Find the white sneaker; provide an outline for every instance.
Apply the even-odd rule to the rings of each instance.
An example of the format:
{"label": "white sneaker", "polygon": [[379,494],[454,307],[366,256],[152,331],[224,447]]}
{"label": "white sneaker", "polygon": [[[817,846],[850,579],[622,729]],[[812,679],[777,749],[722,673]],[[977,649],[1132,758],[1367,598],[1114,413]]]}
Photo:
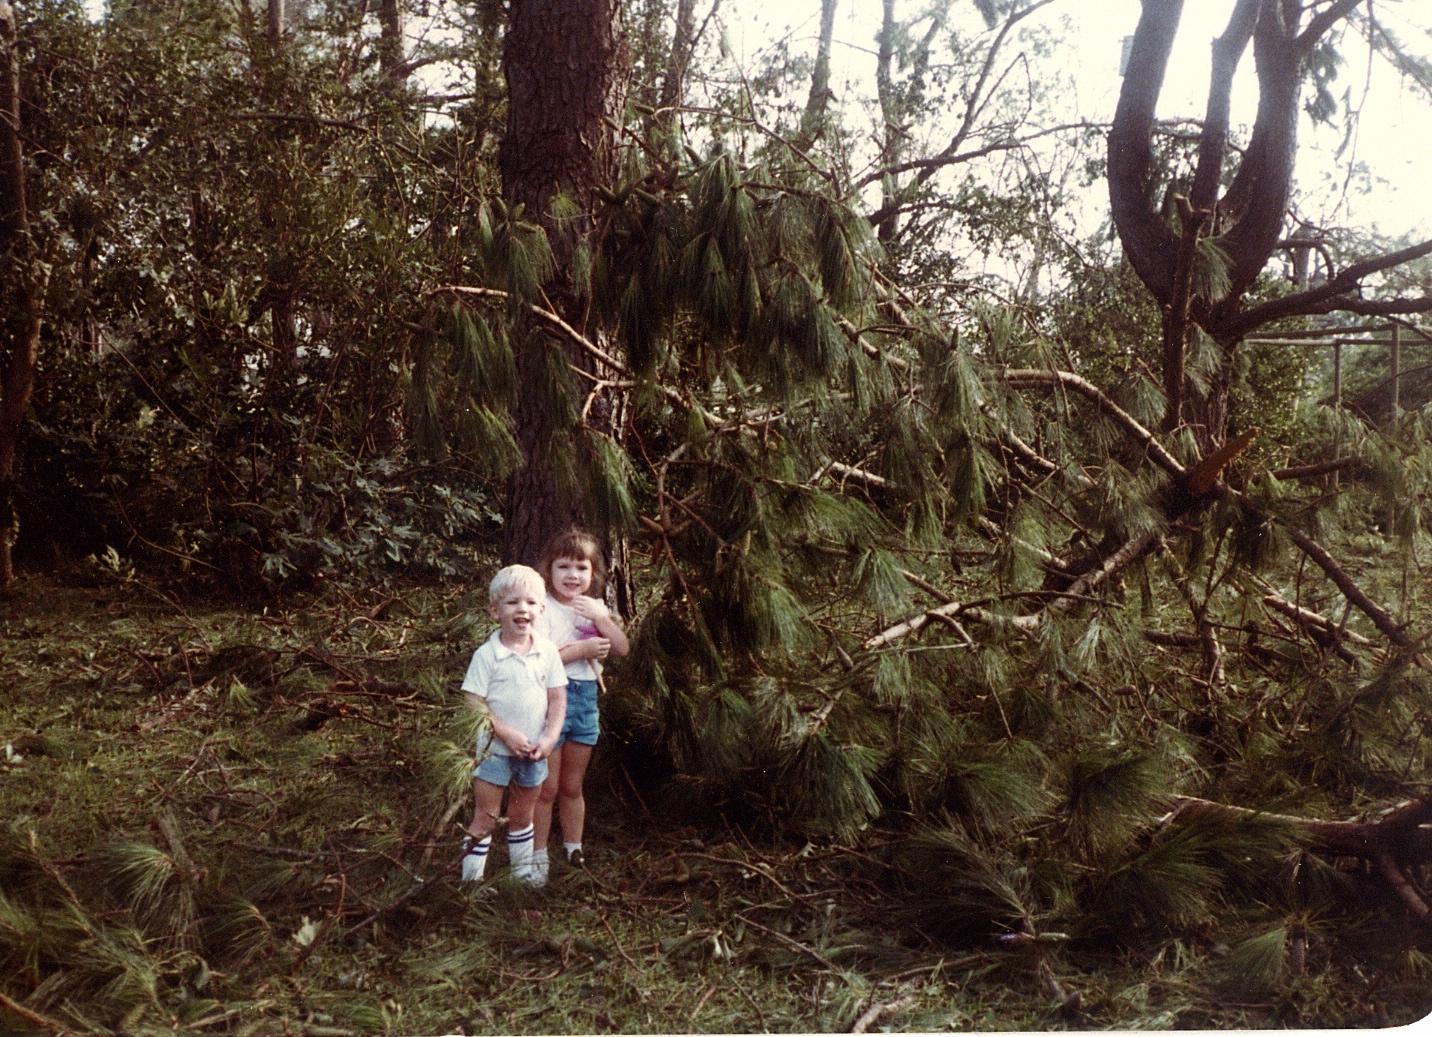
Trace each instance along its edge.
{"label": "white sneaker", "polygon": [[488,850],[490,849],[490,841],[485,847],[480,841],[473,838],[469,835],[463,839],[460,867],[461,882],[479,882],[483,878]]}

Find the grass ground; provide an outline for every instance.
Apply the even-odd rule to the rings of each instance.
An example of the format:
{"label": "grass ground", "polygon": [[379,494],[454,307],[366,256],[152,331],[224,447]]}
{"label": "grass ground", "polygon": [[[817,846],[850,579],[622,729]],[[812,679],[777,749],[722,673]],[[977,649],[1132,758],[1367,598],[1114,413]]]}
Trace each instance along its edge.
{"label": "grass ground", "polygon": [[610,744],[593,767],[587,867],[556,869],[545,891],[508,887],[499,856],[492,881],[476,896],[455,881],[455,857],[468,771],[455,684],[485,618],[465,590],[418,588],[328,595],[254,611],[181,602],[133,580],[97,574],[84,580],[24,582],[0,610],[0,977],[0,1030],[6,1033],[227,1034],[379,1034],[628,1032],[808,1032],[1371,1025],[1411,1021],[1432,1005],[1397,989],[1379,998],[1346,996],[1315,976],[1268,996],[1233,996],[1217,985],[1219,944],[1167,944],[1155,959],[1068,957],[1054,944],[950,948],[931,938],[890,886],[879,832],[856,848],[753,841],[717,816],[674,828],[652,808]]}

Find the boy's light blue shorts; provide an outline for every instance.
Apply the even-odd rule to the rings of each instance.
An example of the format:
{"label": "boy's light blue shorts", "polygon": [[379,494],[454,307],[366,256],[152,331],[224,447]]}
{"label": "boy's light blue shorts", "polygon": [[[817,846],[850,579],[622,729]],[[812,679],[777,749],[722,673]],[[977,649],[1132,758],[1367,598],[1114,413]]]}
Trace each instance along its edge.
{"label": "boy's light blue shorts", "polygon": [[567,702],[564,725],[556,744],[560,746],[569,740],[575,743],[588,746],[596,746],[599,737],[598,684],[593,680],[569,679],[566,686]]}
{"label": "boy's light blue shorts", "polygon": [[535,761],[520,757],[494,753],[483,759],[474,770],[474,777],[491,784],[505,787],[514,782],[521,788],[533,788],[543,784],[548,774],[548,765],[546,760]]}

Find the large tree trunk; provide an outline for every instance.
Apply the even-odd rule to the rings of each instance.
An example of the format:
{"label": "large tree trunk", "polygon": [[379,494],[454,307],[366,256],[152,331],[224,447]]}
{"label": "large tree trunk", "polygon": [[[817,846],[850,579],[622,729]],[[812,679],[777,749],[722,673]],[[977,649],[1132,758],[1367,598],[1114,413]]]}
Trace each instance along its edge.
{"label": "large tree trunk", "polygon": [[4,284],[6,304],[0,311],[0,591],[13,582],[13,546],[19,530],[14,494],[20,432],[34,389],[43,312],[44,279],[34,261],[34,251],[30,236],[22,149],[18,30],[15,12],[7,0],[0,0],[0,284]]}
{"label": "large tree trunk", "polygon": [[670,56],[664,76],[658,104],[657,121],[659,125],[669,128],[675,125],[677,112],[684,98],[685,80],[695,42],[695,0],[679,0],[675,16],[675,26]]}
{"label": "large tree trunk", "polygon": [[821,17],[817,51],[808,96],[801,123],[801,138],[807,144],[814,140],[823,125],[830,100],[833,96],[830,84],[830,61],[834,22],[838,0],[821,0]]}
{"label": "large tree trunk", "polygon": [[[522,218],[544,226],[552,248],[556,274],[543,289],[554,310],[572,327],[597,340],[582,291],[572,277],[573,259],[581,245],[597,235],[598,190],[614,180],[625,98],[627,62],[619,0],[513,0],[504,51],[505,74],[508,88],[508,123],[500,158],[504,192],[510,206],[522,205]],[[555,436],[560,405],[552,399],[548,350],[560,351],[572,367],[590,371],[593,361],[567,338],[551,339],[545,330],[528,321],[514,338],[519,392],[515,433],[525,461],[509,482],[503,556],[506,561],[534,562],[547,539],[565,527],[589,520],[584,504],[561,486],[548,459],[550,450],[563,448]],[[574,204],[580,216],[558,223],[551,216],[551,203],[558,194]],[[595,411],[588,420],[600,425],[604,415]]]}
{"label": "large tree trunk", "polygon": [[285,0],[267,0],[266,17],[266,36],[270,46],[275,52],[280,48],[284,31],[284,26],[286,15]]}
{"label": "large tree trunk", "polygon": [[379,10],[380,35],[379,48],[380,67],[392,82],[402,82],[406,77],[407,71],[405,65],[406,57],[403,36],[403,15],[400,0],[381,0]]}
{"label": "large tree trunk", "polygon": [[[1301,7],[1293,0],[1238,0],[1227,27],[1213,45],[1211,83],[1194,178],[1186,195],[1175,195],[1175,213],[1160,212],[1153,197],[1156,181],[1151,144],[1155,111],[1184,0],[1144,0],[1108,145],[1111,211],[1128,259],[1163,311],[1163,379],[1166,396],[1165,431],[1191,424],[1204,451],[1216,448],[1226,435],[1228,378],[1218,378],[1207,397],[1192,400],[1186,381],[1186,352],[1191,328],[1202,327],[1224,350],[1224,369],[1231,370],[1233,354],[1247,328],[1241,319],[1242,301],[1278,244],[1291,189],[1300,89],[1307,56],[1322,35],[1356,6],[1356,0],[1337,0],[1300,26]],[[1259,88],[1259,105],[1253,131],[1229,189],[1219,198],[1228,150],[1229,97],[1235,69],[1251,40]],[[1227,291],[1217,298],[1198,293],[1199,269],[1212,262],[1202,240],[1212,237],[1226,259]]]}

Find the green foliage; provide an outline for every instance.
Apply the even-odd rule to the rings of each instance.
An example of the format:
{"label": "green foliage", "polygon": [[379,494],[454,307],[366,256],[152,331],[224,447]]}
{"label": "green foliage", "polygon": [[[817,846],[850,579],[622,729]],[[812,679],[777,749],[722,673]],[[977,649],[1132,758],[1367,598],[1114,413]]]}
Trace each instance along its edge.
{"label": "green foliage", "polygon": [[918,906],[919,915],[926,924],[946,938],[964,941],[1024,930],[1031,915],[1028,891],[1021,888],[1021,870],[1003,854],[970,838],[955,821],[917,829],[900,848],[899,864]]}
{"label": "green foliage", "polygon": [[[1277,825],[1160,824],[1168,796],[1189,784],[1221,800],[1344,817],[1414,793],[1429,764],[1427,685],[1350,604],[1346,579],[1387,607],[1415,641],[1429,622],[1419,560],[1428,536],[1426,419],[1386,422],[1387,435],[1315,403],[1312,353],[1192,334],[1186,359],[1196,405],[1228,402],[1215,429],[1195,423],[1145,440],[1103,402],[1123,406],[1146,430],[1162,424],[1160,311],[1107,241],[1081,240],[1047,168],[1077,176],[1084,150],[1056,153],[1015,133],[1056,87],[1037,76],[972,106],[969,146],[995,160],[936,173],[916,155],[937,114],[966,109],[1006,2],[905,12],[891,44],[879,164],[906,169],[863,172],[866,132],[831,117],[817,136],[794,132],[807,84],[794,36],[728,84],[693,65],[708,100],[648,134],[669,55],[668,9],[630,5],[639,47],[618,175],[590,211],[559,190],[544,213],[500,200],[502,4],[435,5],[451,23],[454,90],[393,81],[373,57],[371,20],[350,5],[309,5],[283,47],[266,44],[242,5],[116,3],[101,28],[67,4],[26,5],[25,110],[34,204],[52,270],[43,369],[16,496],[24,564],[95,558],[83,577],[104,589],[287,602],[343,614],[320,627],[309,613],[243,631],[174,629],[125,648],[101,615],[81,624],[98,645],[40,656],[20,612],[3,618],[7,666],[20,659],[8,696],[50,704],[79,691],[141,713],[164,747],[152,782],[187,820],[183,850],[154,829],[133,759],[66,760],[7,731],[0,767],[71,780],[54,806],[68,827],[53,845],[4,851],[0,961],[18,977],[10,991],[70,1026],[138,1031],[228,1026],[259,979],[306,1026],[404,1033],[378,981],[325,988],[331,963],[392,970],[433,999],[485,969],[602,983],[640,960],[689,1015],[652,1018],[654,999],[619,984],[611,1018],[574,1014],[572,1030],[751,1023],[746,987],[786,1005],[786,984],[831,994],[829,1012],[790,1011],[755,1023],[852,1025],[882,987],[875,962],[924,965],[946,940],[980,959],[960,975],[989,1005],[919,992],[931,1030],[1050,1024],[1041,992],[1012,1010],[1030,975],[1088,989],[1095,1025],[1190,1026],[1192,991],[1216,972],[1208,927],[1223,924],[1231,959],[1261,999],[1282,993],[1296,926],[1268,918],[1317,911],[1338,923],[1314,935],[1338,991],[1319,1010],[1369,997],[1361,965],[1384,953],[1349,918],[1397,919],[1347,869],[1304,858]],[[547,470],[620,551],[637,591],[633,658],[613,665],[603,720],[608,804],[626,794],[662,843],[622,856],[624,888],[665,919],[581,915],[590,896],[537,906],[570,932],[538,930],[520,898],[467,905],[439,881],[413,891],[449,847],[437,827],[469,788],[473,729],[452,711],[444,674],[470,645],[466,618],[405,615],[400,639],[365,598],[373,587],[441,580],[454,593],[492,567],[504,505],[501,482],[525,462]],[[1261,426],[1212,499],[1181,499],[1157,446],[1188,467],[1231,432]],[[290,643],[273,644],[284,665],[205,666],[199,656],[229,642],[266,643],[280,627],[333,643],[333,673]],[[753,835],[781,848],[781,866],[704,879],[722,840]],[[543,1018],[502,990],[483,1019],[428,1013],[432,1030],[524,1028]],[[1207,239],[1193,260],[1199,304],[1228,301],[1228,257]],[[875,925],[838,934],[814,905],[879,893]],[[348,692],[357,669],[396,668],[413,695]],[[16,832],[61,826],[14,781]],[[1189,160],[1187,142],[1160,138],[1160,180],[1178,181]],[[1289,530],[1317,536],[1347,578],[1296,551]],[[528,458],[514,431],[534,411],[551,422]],[[1079,375],[1009,388],[1009,368]],[[777,882],[779,919],[741,883]],[[1345,457],[1337,473],[1272,473]],[[1315,81],[1331,83],[1331,54],[1315,54]],[[186,714],[185,738],[164,728],[169,709]],[[1348,386],[1386,376],[1349,364]],[[1055,38],[1019,37],[1036,60]],[[1289,290],[1269,279],[1244,304]]]}
{"label": "green foliage", "polygon": [[1167,786],[1167,775],[1163,773],[1159,759],[1145,753],[1110,747],[1096,747],[1076,755],[1070,760],[1066,787],[1065,802],[1071,841],[1085,859],[1098,859],[1124,843],[1150,813],[1158,797]]}

